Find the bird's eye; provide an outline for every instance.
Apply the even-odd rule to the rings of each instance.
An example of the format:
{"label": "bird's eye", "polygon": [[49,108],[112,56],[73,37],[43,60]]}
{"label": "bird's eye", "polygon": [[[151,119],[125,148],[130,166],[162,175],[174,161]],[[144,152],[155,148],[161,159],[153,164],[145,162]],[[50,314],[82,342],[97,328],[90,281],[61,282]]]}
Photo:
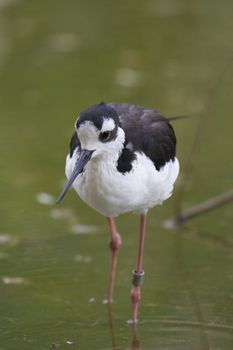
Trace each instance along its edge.
{"label": "bird's eye", "polygon": [[110,134],[110,131],[104,131],[106,132],[101,132],[99,136],[100,141],[103,141],[104,142],[108,140],[110,136],[111,132]]}

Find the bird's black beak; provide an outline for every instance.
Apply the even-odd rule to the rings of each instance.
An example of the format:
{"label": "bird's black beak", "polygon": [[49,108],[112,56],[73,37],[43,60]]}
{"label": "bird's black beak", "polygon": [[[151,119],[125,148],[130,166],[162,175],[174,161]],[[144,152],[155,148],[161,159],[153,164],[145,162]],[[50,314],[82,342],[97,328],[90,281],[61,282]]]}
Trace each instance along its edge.
{"label": "bird's black beak", "polygon": [[63,198],[68,190],[71,186],[78,175],[79,174],[81,173],[84,167],[91,158],[92,154],[95,151],[93,150],[86,150],[84,149],[80,151],[80,153],[79,157],[77,160],[73,171],[70,177],[67,181],[62,191],[58,197],[56,201],[56,204],[58,204]]}

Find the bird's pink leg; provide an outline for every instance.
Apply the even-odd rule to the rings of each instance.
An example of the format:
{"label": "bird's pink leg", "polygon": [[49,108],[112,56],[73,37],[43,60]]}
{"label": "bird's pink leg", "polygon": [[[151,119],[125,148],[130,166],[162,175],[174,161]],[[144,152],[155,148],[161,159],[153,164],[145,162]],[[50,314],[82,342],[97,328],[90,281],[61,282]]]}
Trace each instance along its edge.
{"label": "bird's pink leg", "polygon": [[131,291],[132,311],[132,315],[131,322],[136,324],[137,320],[138,307],[141,296],[141,286],[143,282],[144,272],[142,269],[143,250],[144,244],[145,233],[146,225],[146,214],[142,214],[140,217],[140,234],[139,239],[138,250],[136,266],[135,270],[133,272],[133,285]]}
{"label": "bird's pink leg", "polygon": [[109,249],[110,247],[112,253],[109,273],[109,277],[107,295],[107,300],[110,304],[112,302],[113,292],[114,283],[115,279],[115,275],[117,258],[117,254],[120,247],[122,243],[121,237],[119,233],[117,231],[114,219],[112,217],[108,217],[107,219],[110,231],[110,232]]}

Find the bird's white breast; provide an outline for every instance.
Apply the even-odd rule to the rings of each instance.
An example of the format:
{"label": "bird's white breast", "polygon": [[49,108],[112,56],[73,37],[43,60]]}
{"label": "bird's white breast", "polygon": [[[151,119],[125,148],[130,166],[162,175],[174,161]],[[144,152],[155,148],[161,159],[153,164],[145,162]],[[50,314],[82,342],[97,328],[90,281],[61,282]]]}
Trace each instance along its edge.
{"label": "bird's white breast", "polygon": [[[169,197],[172,193],[174,183],[178,175],[179,169],[179,163],[177,159],[167,162],[158,172],[155,168],[151,160],[143,154],[137,152],[137,158],[133,163],[133,167],[132,171],[123,174],[118,171],[115,162],[109,160],[104,162],[100,159],[91,159],[82,173],[77,178],[72,185],[83,201],[105,216],[116,216],[120,214],[132,211],[142,213],[156,205],[161,203]],[[74,152],[73,157],[67,156],[66,165],[66,176],[69,178],[73,170],[77,157],[77,152]]]}

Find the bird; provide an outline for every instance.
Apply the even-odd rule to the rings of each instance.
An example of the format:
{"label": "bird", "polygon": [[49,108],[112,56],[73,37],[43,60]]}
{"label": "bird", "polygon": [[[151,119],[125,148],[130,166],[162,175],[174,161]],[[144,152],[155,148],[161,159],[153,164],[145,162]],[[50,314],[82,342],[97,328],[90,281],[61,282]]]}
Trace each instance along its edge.
{"label": "bird", "polygon": [[179,162],[176,156],[176,135],[170,122],[172,118],[168,118],[162,115],[158,111],[134,104],[122,103],[109,103],[101,102],[87,108],[80,113],[75,123],[75,129],[70,142],[70,150],[66,158],[65,172],[67,180],[62,191],[56,200],[58,204],[72,185],[79,197],[87,204],[101,214],[106,217],[110,233],[109,246],[111,253],[107,293],[107,300],[110,304],[113,300],[113,292],[116,269],[117,255],[122,242],[121,236],[117,230],[115,218],[122,214],[132,212],[139,215],[139,238],[136,263],[133,273],[131,292],[131,317],[130,322],[134,324],[138,322],[138,308],[141,297],[141,287],[143,283],[144,273],[142,266],[147,213],[153,207],[161,204],[172,195],[174,185],[179,172]]}

